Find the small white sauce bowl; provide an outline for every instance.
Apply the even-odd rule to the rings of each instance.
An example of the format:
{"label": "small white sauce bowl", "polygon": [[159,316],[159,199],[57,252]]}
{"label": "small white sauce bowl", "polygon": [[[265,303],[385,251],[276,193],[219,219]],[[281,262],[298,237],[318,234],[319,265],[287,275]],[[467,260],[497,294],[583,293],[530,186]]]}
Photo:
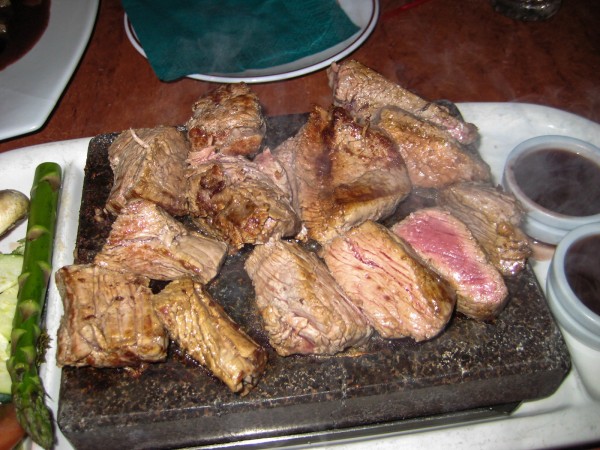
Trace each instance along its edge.
{"label": "small white sauce bowl", "polygon": [[600,384],[597,379],[600,372],[600,316],[584,305],[570,287],[565,270],[565,259],[571,246],[581,240],[593,236],[600,236],[600,222],[579,227],[569,232],[560,242],[557,247],[551,262],[546,281],[546,295],[549,306],[563,334],[574,364],[588,393],[596,399],[600,399]]}
{"label": "small white sauce bowl", "polygon": [[510,153],[505,163],[502,182],[505,190],[513,194],[520,202],[525,212],[524,221],[522,225],[524,232],[535,240],[556,246],[570,230],[589,223],[600,222],[600,214],[585,216],[569,216],[551,211],[539,205],[526,196],[518,184],[514,172],[514,167],[518,160],[528,154],[544,149],[558,149],[568,152],[572,152],[594,161],[600,166],[600,148],[581,140],[565,136],[553,135],[547,135],[529,139],[516,146]]}

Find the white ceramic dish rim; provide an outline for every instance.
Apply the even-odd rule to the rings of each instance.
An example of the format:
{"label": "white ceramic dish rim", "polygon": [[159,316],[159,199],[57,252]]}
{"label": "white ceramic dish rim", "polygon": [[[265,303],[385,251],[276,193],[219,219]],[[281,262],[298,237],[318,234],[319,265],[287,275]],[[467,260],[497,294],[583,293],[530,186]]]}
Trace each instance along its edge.
{"label": "white ceramic dish rim", "polygon": [[[340,60],[355,51],[372,33],[377,23],[379,15],[379,0],[339,0],[339,4],[350,18],[360,29],[354,35],[340,43],[328,49],[313,55],[308,56],[289,63],[262,69],[249,70],[238,73],[223,73],[191,74],[186,78],[218,83],[233,83],[244,82],[250,84],[278,81],[297,77],[311,73],[327,67],[332,63]],[[146,59],[146,54],[126,13],[124,19],[124,26],[126,34],[133,47]]]}
{"label": "white ceramic dish rim", "polygon": [[66,86],[73,74],[86,47],[92,32],[98,11],[99,0],[51,0],[49,23],[42,37],[30,51],[17,61],[0,71],[0,141],[35,131],[42,127],[53,110]]}
{"label": "white ceramic dish rim", "polygon": [[560,324],[564,326],[570,333],[588,345],[600,350],[600,317],[592,311],[579,300],[568,282],[564,268],[566,255],[572,245],[588,237],[596,235],[600,236],[600,222],[580,226],[567,233],[558,245],[554,254],[547,279],[548,301]]}
{"label": "white ceramic dish rim", "polygon": [[[466,422],[415,431],[381,434],[369,437],[369,442],[359,438],[341,442],[319,442],[319,448],[337,450],[360,450],[370,443],[381,450],[394,450],[402,446],[419,450],[447,450],[451,448],[474,450],[484,447],[501,450],[505,448],[538,448],[552,446],[570,446],[574,444],[597,441],[600,437],[597,421],[600,411],[600,402],[594,401],[582,388],[578,372],[574,368],[556,392],[548,398],[524,402],[513,414],[494,420],[474,423]],[[482,134],[482,154],[491,167],[495,181],[500,180],[505,159],[510,150],[520,142],[533,135],[551,131],[558,134],[573,135],[600,145],[600,125],[577,115],[544,106],[519,103],[458,103],[459,108],[466,120],[478,124]],[[89,138],[70,141],[57,142],[0,153],[0,189],[10,187],[27,191],[36,164],[43,161],[54,161],[62,165],[65,174],[53,262],[54,268],[72,263],[83,177],[83,171]],[[49,394],[47,402],[56,415],[60,385],[60,369],[54,364],[45,363],[41,367],[42,380]],[[63,311],[55,283],[51,279],[47,309],[47,328],[50,335],[56,332]],[[24,236],[25,228],[22,224],[0,242],[0,252],[11,251],[11,243]],[[547,261],[532,261],[533,268],[542,287],[546,287]],[[72,446],[57,428],[58,441],[55,450],[72,450]],[[52,341],[45,360],[54,361],[56,349]],[[25,448],[39,450],[39,446],[29,442]],[[532,429],[543,429],[544,433],[531,433]]]}
{"label": "white ceramic dish rim", "polygon": [[588,142],[573,137],[556,135],[543,135],[526,140],[515,147],[508,156],[503,173],[503,186],[515,195],[526,210],[527,216],[527,227],[533,233],[546,234],[555,236],[557,240],[549,243],[557,243],[569,231],[579,226],[600,221],[600,214],[576,217],[555,213],[535,203],[525,195],[517,183],[512,169],[517,160],[526,154],[546,148],[559,148],[567,151],[571,151],[595,161],[600,165],[600,148]]}

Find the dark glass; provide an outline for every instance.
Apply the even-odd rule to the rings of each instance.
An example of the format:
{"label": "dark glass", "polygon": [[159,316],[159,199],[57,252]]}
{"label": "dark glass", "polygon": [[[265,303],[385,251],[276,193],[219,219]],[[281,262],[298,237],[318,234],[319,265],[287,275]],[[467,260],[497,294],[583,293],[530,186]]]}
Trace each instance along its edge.
{"label": "dark glass", "polygon": [[561,5],[561,0],[490,0],[494,10],[516,20],[527,21],[539,21],[548,19],[557,13]]}

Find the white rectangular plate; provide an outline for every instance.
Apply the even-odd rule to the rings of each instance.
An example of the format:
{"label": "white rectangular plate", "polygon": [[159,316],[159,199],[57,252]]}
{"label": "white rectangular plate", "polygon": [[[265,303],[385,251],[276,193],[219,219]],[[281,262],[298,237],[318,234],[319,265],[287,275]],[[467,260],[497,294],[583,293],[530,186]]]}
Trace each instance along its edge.
{"label": "white rectangular plate", "polygon": [[75,70],[91,35],[98,9],[99,0],[51,0],[48,26],[39,40],[31,50],[18,60],[0,72],[0,140],[6,139],[35,131],[43,125],[52,111]]}
{"label": "white rectangular plate", "polygon": [[[369,440],[377,439],[376,448],[393,450],[399,447],[421,449],[533,448],[566,446],[600,439],[600,403],[592,400],[582,388],[577,372],[573,370],[555,394],[549,398],[525,403],[512,414],[503,419],[378,436]],[[478,126],[482,137],[480,151],[483,158],[490,164],[496,183],[500,180],[506,156],[516,144],[531,137],[548,134],[568,135],[585,140],[600,146],[600,125],[578,116],[548,107],[516,103],[463,103],[458,105],[466,120]],[[10,188],[20,190],[28,194],[36,165],[45,161],[55,161],[63,166],[64,180],[53,262],[55,269],[72,262],[77,230],[85,163],[89,138],[41,145],[0,154],[0,189]],[[48,403],[56,415],[61,371],[55,365],[56,346],[53,340],[47,354],[47,362],[41,369],[44,384],[49,395]],[[62,304],[53,280],[49,288],[46,323],[49,335],[55,338],[62,312]],[[354,449],[365,448],[365,440],[321,443],[318,448]],[[16,240],[24,236],[26,226],[22,225],[0,241],[0,251],[9,251]],[[534,269],[541,285],[545,285],[548,262],[534,262]],[[71,450],[69,442],[58,432],[57,450]]]}

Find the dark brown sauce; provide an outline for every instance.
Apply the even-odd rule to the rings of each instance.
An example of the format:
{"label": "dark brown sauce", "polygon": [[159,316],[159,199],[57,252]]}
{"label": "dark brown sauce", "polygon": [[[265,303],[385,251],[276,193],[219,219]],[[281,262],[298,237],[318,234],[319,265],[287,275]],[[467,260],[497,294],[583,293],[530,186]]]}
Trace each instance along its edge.
{"label": "dark brown sauce", "polygon": [[571,288],[584,305],[596,314],[600,316],[600,235],[595,235],[580,240],[573,243],[567,251],[565,259],[565,273],[568,281]]}
{"label": "dark brown sauce", "polygon": [[568,216],[588,216],[600,213],[600,166],[584,156],[560,149],[543,149],[520,157],[515,163],[513,170],[517,183],[525,195],[533,201],[544,208]]}
{"label": "dark brown sauce", "polygon": [[50,9],[50,0],[11,0],[10,6],[0,7],[0,28],[5,31],[0,32],[0,70],[4,69],[11,64],[18,60],[30,50],[38,41],[47,27],[49,19]]}

